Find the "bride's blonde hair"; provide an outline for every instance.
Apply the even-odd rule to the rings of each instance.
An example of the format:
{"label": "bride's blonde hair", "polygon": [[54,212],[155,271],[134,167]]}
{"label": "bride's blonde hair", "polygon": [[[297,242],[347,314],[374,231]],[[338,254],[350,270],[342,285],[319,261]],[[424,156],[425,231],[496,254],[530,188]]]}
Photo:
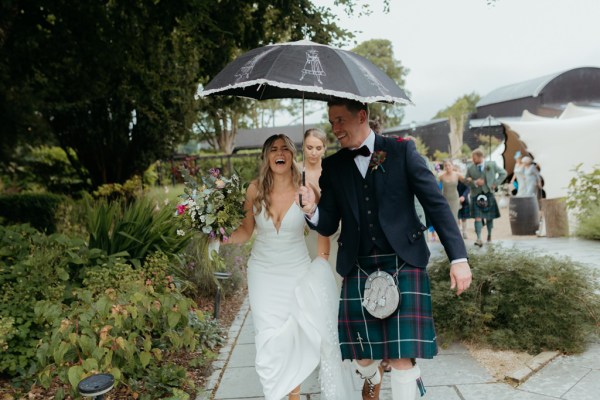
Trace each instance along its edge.
{"label": "bride's blonde hair", "polygon": [[263,145],[261,156],[261,163],[259,167],[259,172],[257,182],[257,194],[253,203],[254,209],[256,214],[260,213],[264,204],[267,219],[272,217],[270,209],[271,202],[270,195],[274,184],[273,173],[270,168],[268,155],[273,144],[276,140],[281,139],[284,141],[287,148],[292,154],[292,165],[291,167],[293,184],[296,189],[300,186],[301,176],[301,172],[295,161],[297,153],[296,147],[290,138],[283,134],[276,134],[268,138]]}

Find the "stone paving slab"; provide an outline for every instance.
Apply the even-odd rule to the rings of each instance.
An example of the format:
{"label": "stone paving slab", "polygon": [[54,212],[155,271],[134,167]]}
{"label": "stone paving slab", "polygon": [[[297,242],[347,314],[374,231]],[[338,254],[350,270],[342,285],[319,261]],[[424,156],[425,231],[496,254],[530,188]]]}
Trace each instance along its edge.
{"label": "stone paving slab", "polygon": [[590,368],[583,368],[566,361],[564,358],[559,358],[546,366],[519,387],[520,390],[559,398],[569,391],[575,385],[586,375],[590,372]]}
{"label": "stone paving slab", "polygon": [[[563,362],[568,365],[577,365],[578,367],[582,367],[591,369],[600,370],[600,343],[590,343],[586,349],[582,354],[565,357],[562,358]],[[600,400],[600,392],[598,397]]]}
{"label": "stone paving slab", "polygon": [[461,399],[466,400],[544,400],[555,399],[552,397],[518,390],[507,384],[501,383],[492,383],[488,384],[458,385],[458,390],[462,396]]}
{"label": "stone paving slab", "polygon": [[214,398],[215,400],[226,399],[263,398],[263,393],[259,378],[255,370],[254,366],[250,367],[236,368],[227,368],[221,379],[219,386]]}
{"label": "stone paving slab", "polygon": [[598,400],[600,397],[600,371],[592,370],[571,389],[571,390],[562,397],[567,400]]}
{"label": "stone paving slab", "polygon": [[255,367],[256,348],[254,343],[247,344],[236,344],[235,351],[232,353],[226,368]]}
{"label": "stone paving slab", "polygon": [[445,386],[463,384],[470,384],[495,382],[495,380],[481,365],[476,362],[474,358],[467,354],[455,354],[453,355],[438,355],[432,360],[418,360],[418,364],[421,369],[423,382],[427,386]]}

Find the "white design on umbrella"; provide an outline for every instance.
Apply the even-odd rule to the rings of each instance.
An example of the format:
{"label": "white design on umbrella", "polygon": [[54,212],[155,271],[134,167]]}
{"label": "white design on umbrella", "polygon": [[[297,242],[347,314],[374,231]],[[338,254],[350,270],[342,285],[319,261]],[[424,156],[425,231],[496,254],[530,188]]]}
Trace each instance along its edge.
{"label": "white design on umbrella", "polygon": [[[313,50],[306,51],[307,60],[302,71],[302,75],[299,81],[302,81],[307,74],[315,76],[318,82],[322,85],[321,76],[327,76],[321,64],[318,54],[317,50],[311,49]],[[310,65],[310,69],[306,68]]]}
{"label": "white design on umbrella", "polygon": [[389,91],[381,82],[381,81],[374,76],[362,63],[360,59],[352,57],[352,53],[348,53],[344,55],[354,59],[356,64],[362,72],[372,86],[374,86],[384,95],[388,95]]}
{"label": "white design on umbrella", "polygon": [[236,79],[236,83],[242,80],[249,79],[249,76],[252,72],[256,63],[262,59],[265,56],[277,48],[273,48],[261,53],[254,57],[241,67],[235,75]]}

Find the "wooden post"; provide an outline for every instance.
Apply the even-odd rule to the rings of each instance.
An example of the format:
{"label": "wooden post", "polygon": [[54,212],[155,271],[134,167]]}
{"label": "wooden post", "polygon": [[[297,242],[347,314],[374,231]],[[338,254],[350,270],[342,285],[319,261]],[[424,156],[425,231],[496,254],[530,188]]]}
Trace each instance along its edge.
{"label": "wooden post", "polygon": [[567,213],[565,201],[565,198],[556,198],[552,199],[542,199],[542,206],[546,227],[546,237],[560,237],[569,235],[569,231]]}

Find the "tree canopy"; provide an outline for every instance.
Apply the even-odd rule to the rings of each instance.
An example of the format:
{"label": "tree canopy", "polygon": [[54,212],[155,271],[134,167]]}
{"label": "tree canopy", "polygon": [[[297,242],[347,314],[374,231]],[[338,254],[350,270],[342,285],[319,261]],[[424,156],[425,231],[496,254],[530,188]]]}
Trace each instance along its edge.
{"label": "tree canopy", "polygon": [[[404,88],[405,82],[405,78],[409,72],[409,69],[403,66],[400,61],[394,58],[393,47],[391,41],[384,39],[372,39],[361,43],[352,50],[354,52],[366,58],[381,69],[401,87]],[[401,106],[395,105],[389,105],[380,103],[370,104],[370,118],[377,121],[384,129],[388,127],[399,125],[402,121],[404,114],[404,110]]]}
{"label": "tree canopy", "polygon": [[340,41],[350,33],[337,27],[330,9],[314,6],[310,0],[252,1],[220,0],[217,5],[210,0],[151,1],[147,0],[80,2],[56,0],[46,2],[7,0],[0,4],[0,153],[3,163],[10,158],[14,147],[24,143],[33,143],[36,137],[43,142],[53,141],[65,149],[72,148],[76,155],[71,161],[87,170],[94,186],[108,182],[121,182],[141,172],[157,159],[170,156],[175,146],[188,138],[199,105],[194,98],[198,83],[205,82],[237,54],[270,42],[302,39],[306,32],[312,32],[313,39],[326,43]]}
{"label": "tree canopy", "polygon": [[456,99],[454,103],[444,109],[437,112],[434,118],[443,118],[458,117],[470,114],[476,111],[476,105],[481,98],[479,94],[472,92],[473,93],[466,94]]}

